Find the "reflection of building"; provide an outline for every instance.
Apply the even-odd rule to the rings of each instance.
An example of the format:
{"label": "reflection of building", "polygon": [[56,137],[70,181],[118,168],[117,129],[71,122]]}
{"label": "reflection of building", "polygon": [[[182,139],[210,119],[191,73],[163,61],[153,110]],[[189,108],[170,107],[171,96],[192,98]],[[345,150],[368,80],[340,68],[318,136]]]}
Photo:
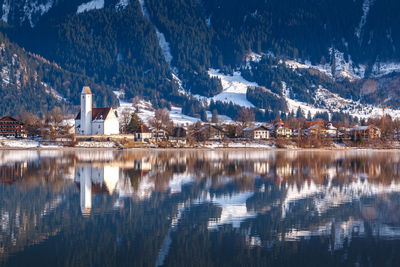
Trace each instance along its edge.
{"label": "reflection of building", "polygon": [[22,163],[17,163],[9,164],[2,166],[0,166],[0,182],[6,184],[11,184],[22,178],[26,171],[28,166],[27,162],[20,162]]}
{"label": "reflection of building", "polygon": [[269,162],[254,162],[253,167],[253,172],[256,174],[268,174],[269,172]]}
{"label": "reflection of building", "polygon": [[119,178],[119,167],[109,166],[92,167],[90,166],[82,166],[76,168],[76,182],[80,184],[80,202],[82,214],[86,215],[90,214],[92,206],[92,193],[106,193],[113,194],[117,186]]}

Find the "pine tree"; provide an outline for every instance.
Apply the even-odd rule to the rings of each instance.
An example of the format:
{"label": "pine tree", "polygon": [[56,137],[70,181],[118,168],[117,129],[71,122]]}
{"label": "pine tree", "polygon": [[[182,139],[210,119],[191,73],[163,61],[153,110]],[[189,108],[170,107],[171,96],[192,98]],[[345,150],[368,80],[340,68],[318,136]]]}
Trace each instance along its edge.
{"label": "pine tree", "polygon": [[132,115],[131,119],[128,125],[127,126],[127,132],[129,133],[133,133],[137,132],[140,128],[142,124],[142,122],[140,118],[139,117],[135,111]]}
{"label": "pine tree", "polygon": [[312,116],[310,111],[309,111],[307,116],[307,120],[310,121],[312,120]]}
{"label": "pine tree", "polygon": [[299,106],[296,113],[296,118],[304,118],[304,115],[302,110]]}

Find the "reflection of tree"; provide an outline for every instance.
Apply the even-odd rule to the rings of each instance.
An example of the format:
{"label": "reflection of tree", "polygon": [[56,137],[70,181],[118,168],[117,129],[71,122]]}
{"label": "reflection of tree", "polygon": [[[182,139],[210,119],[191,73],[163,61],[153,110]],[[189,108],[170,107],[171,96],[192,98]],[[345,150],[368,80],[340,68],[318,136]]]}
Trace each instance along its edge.
{"label": "reflection of tree", "polygon": [[[60,265],[99,265],[138,266],[155,264],[164,243],[171,246],[166,251],[163,263],[168,266],[197,265],[201,266],[264,265],[339,265],[345,252],[350,262],[366,263],[367,257],[356,251],[369,252],[362,241],[371,243],[371,249],[389,259],[399,259],[394,252],[399,247],[398,242],[385,240],[384,234],[389,233],[397,239],[400,235],[395,229],[399,226],[399,156],[393,153],[305,152],[225,151],[146,151],[139,150],[132,152],[92,152],[88,157],[80,153],[44,158],[36,162],[28,162],[23,172],[9,185],[0,185],[0,215],[11,218],[8,230],[0,233],[7,256],[10,252],[16,255],[4,259],[8,265],[24,265],[44,262],[37,255],[45,255],[49,266]],[[111,164],[121,169],[121,178],[135,193],[145,178],[155,185],[148,198],[122,197],[117,188],[114,194],[93,194],[94,209],[89,217],[80,216],[79,189],[65,178],[75,165],[100,166]],[[216,223],[217,227],[210,229],[210,221],[222,222],[221,215],[228,213],[224,197],[228,200],[239,195],[247,195],[240,203],[248,213],[257,214],[243,219],[240,214],[235,214],[235,205],[227,207],[232,216],[228,223]],[[170,184],[177,174],[191,177],[190,183],[182,184],[181,190],[176,193],[170,193]],[[388,191],[383,199],[380,194],[382,183]],[[372,256],[373,266],[380,261]],[[0,171],[8,172],[5,166],[0,166]],[[232,220],[238,220],[238,227],[234,226]],[[170,243],[163,241],[170,237]]]}

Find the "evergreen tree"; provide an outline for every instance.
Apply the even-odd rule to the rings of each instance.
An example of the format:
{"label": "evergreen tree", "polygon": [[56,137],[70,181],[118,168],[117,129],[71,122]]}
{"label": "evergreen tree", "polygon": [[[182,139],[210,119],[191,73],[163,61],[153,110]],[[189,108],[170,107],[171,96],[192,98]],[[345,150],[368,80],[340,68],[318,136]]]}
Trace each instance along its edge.
{"label": "evergreen tree", "polygon": [[304,118],[304,115],[302,110],[299,106],[296,113],[296,118]]}
{"label": "evergreen tree", "polygon": [[132,115],[131,119],[128,125],[127,126],[127,132],[130,133],[134,133],[141,129],[140,128],[142,124],[142,122],[140,118],[139,117],[135,111]]}

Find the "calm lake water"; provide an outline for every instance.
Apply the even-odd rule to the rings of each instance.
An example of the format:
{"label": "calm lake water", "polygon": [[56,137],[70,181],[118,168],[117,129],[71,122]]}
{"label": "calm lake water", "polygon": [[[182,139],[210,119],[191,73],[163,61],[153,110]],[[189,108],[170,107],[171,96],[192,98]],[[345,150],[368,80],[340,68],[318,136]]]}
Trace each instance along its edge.
{"label": "calm lake water", "polygon": [[218,151],[99,151],[90,150],[76,152],[48,151],[0,151],[0,266],[275,266],[400,266],[400,153],[377,151],[317,151],[313,152],[287,151],[250,151],[240,150]]}

